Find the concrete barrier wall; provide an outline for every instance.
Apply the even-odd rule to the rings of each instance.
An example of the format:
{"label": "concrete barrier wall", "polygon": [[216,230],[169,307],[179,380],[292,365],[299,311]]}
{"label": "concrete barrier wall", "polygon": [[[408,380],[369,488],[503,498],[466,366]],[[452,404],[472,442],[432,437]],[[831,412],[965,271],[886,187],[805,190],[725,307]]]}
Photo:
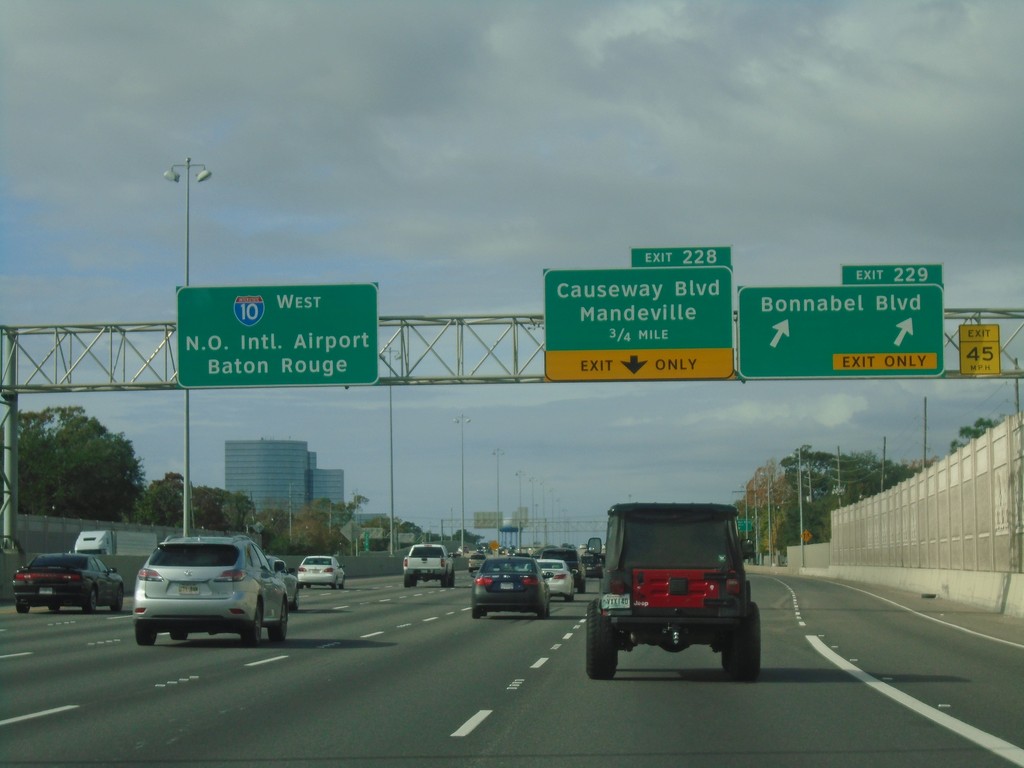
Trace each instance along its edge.
{"label": "concrete barrier wall", "polygon": [[832,512],[831,565],[874,566],[1007,573],[1023,573],[1024,525],[1022,489],[1021,414],[1015,414],[993,429],[896,487]]}

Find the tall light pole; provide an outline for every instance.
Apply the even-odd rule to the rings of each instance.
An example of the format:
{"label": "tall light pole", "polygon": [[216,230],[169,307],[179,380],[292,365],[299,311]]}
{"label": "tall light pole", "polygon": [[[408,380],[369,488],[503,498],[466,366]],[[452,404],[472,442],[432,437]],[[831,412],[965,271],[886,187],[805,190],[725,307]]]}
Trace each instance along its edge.
{"label": "tall light pole", "polygon": [[461,463],[461,521],[460,546],[465,556],[465,529],[466,525],[465,516],[465,458],[464,425],[472,420],[461,414],[452,421],[460,425]]}
{"label": "tall light pole", "polygon": [[503,526],[503,521],[501,520],[500,505],[500,457],[504,452],[501,448],[497,448],[492,452],[496,459],[496,510],[498,514],[499,528]]}
{"label": "tall light pole", "polygon": [[[212,174],[204,164],[194,164],[189,156],[185,163],[172,165],[164,174],[165,179],[177,183],[180,179],[179,169],[184,169],[186,181],[185,244],[185,286],[189,286],[190,268],[190,185],[193,169],[197,171],[195,177],[198,184],[210,178]],[[183,535],[188,537],[191,512],[190,442],[190,389],[184,388],[184,457],[183,480]]]}
{"label": "tall light pole", "polygon": [[519,498],[518,507],[513,518],[514,524],[517,529],[517,547],[521,547],[522,543],[522,528],[524,527],[523,512],[523,480],[525,473],[521,468],[515,474],[519,481]]}

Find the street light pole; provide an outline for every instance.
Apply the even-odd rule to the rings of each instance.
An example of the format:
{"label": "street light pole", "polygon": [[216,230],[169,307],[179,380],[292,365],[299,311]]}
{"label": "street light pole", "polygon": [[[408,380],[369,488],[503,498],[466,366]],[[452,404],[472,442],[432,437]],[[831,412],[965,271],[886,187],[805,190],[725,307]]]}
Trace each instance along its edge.
{"label": "street light pole", "polygon": [[502,510],[502,456],[505,452],[500,449],[494,449],[495,461],[495,496],[496,494],[495,504],[498,508],[498,514],[499,524],[501,524]]}
{"label": "street light pole", "polygon": [[[186,182],[185,251],[185,287],[189,287],[190,271],[190,185],[193,169],[197,169],[196,180],[198,184],[213,176],[204,164],[193,164],[190,157],[186,157],[186,163],[173,165],[163,174],[165,179],[177,183],[181,177],[176,169],[184,169]],[[184,388],[184,419],[183,494],[183,536],[188,536],[191,511],[190,443],[190,390]]]}
{"label": "street light pole", "polygon": [[465,515],[465,456],[464,429],[465,423],[472,420],[461,414],[452,421],[458,423],[460,427],[461,463],[461,522],[460,545],[463,555],[465,555],[465,530],[466,526]]}

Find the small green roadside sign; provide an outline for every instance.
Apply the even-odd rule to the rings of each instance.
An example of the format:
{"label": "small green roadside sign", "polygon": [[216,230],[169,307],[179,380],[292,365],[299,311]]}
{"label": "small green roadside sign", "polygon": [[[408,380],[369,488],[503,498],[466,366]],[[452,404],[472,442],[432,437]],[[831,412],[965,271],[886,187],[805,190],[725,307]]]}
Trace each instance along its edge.
{"label": "small green roadside sign", "polygon": [[376,284],[215,287],[184,287],[178,289],[178,384],[185,388],[317,386],[375,384],[378,378],[378,296]]}
{"label": "small green roadside sign", "polygon": [[935,284],[911,285],[854,285],[814,287],[741,287],[738,292],[739,330],[739,378],[921,377],[943,375],[943,288]]}

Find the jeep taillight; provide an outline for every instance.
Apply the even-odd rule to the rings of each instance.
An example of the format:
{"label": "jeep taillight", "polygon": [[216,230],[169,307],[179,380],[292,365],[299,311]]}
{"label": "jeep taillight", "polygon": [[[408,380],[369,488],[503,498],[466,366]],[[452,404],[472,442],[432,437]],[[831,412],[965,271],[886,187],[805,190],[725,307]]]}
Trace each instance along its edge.
{"label": "jeep taillight", "polygon": [[742,591],[742,583],[735,572],[731,570],[727,576],[725,585],[727,594],[739,596]]}
{"label": "jeep taillight", "polygon": [[219,582],[223,582],[227,581],[234,582],[239,582],[244,580],[247,576],[247,572],[244,570],[228,570],[221,573],[214,581]]}
{"label": "jeep taillight", "polygon": [[143,568],[137,573],[137,581],[159,582],[163,580],[162,576],[156,571],[148,568]]}
{"label": "jeep taillight", "polygon": [[620,572],[611,572],[609,575],[609,591],[613,594],[628,594],[630,591],[630,586],[626,581],[623,574]]}

